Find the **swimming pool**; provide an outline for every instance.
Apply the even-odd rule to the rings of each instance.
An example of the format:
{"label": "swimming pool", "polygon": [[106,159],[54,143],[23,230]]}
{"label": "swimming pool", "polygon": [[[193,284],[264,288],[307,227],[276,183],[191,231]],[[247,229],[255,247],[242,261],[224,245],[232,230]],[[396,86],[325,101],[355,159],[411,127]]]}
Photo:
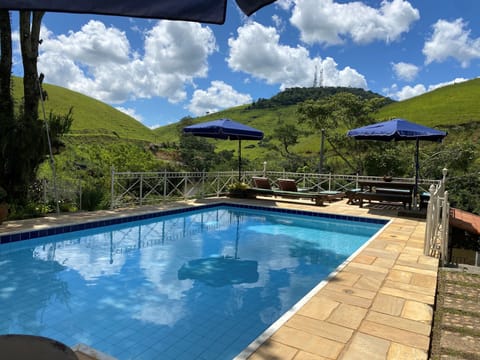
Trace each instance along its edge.
{"label": "swimming pool", "polygon": [[384,225],[386,221],[288,211],[273,211],[262,208],[220,205],[170,212],[163,216],[143,219],[136,217],[137,221],[66,233],[76,228],[60,229],[61,234],[38,238],[39,233],[30,234],[34,239],[0,245],[0,332],[42,335],[61,341],[70,346],[83,343],[120,359],[232,359],[342,263]]}

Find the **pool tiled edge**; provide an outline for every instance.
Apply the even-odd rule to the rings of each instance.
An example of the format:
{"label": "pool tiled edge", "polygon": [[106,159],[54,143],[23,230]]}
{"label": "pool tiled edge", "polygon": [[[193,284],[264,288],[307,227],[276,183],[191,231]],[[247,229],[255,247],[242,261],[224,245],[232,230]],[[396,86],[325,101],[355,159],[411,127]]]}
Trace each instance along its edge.
{"label": "pool tiled edge", "polygon": [[167,216],[199,210],[200,208],[205,209],[222,206],[259,210],[266,210],[274,212],[300,215],[327,218],[366,222],[385,225],[386,221],[382,219],[366,218],[355,216],[350,216],[334,214],[313,212],[305,210],[300,210],[259,206],[243,204],[236,204],[228,202],[217,202],[217,203],[201,205],[201,206],[179,208],[162,210],[148,213],[123,217],[115,217],[97,220],[86,221],[82,223],[57,226],[54,226],[39,230],[27,230],[0,235],[0,245],[19,241],[35,239],[41,237],[55,235],[111,225],[116,225],[124,223],[150,219],[162,216]]}

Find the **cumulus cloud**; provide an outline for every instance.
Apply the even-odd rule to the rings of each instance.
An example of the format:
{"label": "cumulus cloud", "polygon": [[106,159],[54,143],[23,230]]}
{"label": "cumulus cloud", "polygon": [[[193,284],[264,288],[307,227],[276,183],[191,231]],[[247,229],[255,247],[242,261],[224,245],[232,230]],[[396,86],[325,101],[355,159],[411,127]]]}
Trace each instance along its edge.
{"label": "cumulus cloud", "polygon": [[367,88],[366,79],[354,69],[349,67],[340,70],[337,63],[331,58],[322,59],[318,57],[311,58],[307,49],[301,46],[291,47],[279,43],[279,36],[276,29],[272,27],[266,27],[253,21],[238,29],[238,37],[229,39],[230,54],[227,60],[229,66],[232,70],[246,73],[269,84],[279,84],[281,90],[292,87],[312,86],[316,70],[321,72],[322,81],[320,85],[329,86],[341,86]]}
{"label": "cumulus cloud", "polygon": [[210,87],[206,90],[196,90],[193,94],[192,99],[188,107],[189,111],[198,116],[203,115],[206,113],[210,113],[219,111],[223,109],[250,103],[252,102],[251,96],[247,94],[242,94],[234,90],[233,87],[221,81],[212,81]]}
{"label": "cumulus cloud", "polygon": [[470,38],[470,30],[465,29],[467,25],[461,18],[451,22],[444,20],[438,20],[433,26],[433,33],[430,39],[425,42],[423,49],[423,53],[426,57],[426,65],[435,62],[442,62],[451,57],[459,62],[463,68],[468,67],[472,60],[480,58],[480,38]]}
{"label": "cumulus cloud", "polygon": [[405,86],[399,90],[396,84],[392,85],[389,89],[383,89],[384,95],[399,101],[408,99],[434,90],[445,86],[463,82],[469,80],[464,78],[457,78],[448,82],[444,82],[428,86],[428,88],[422,84],[418,84],[414,86]]}
{"label": "cumulus cloud", "polygon": [[332,0],[297,0],[290,21],[301,33],[301,40],[308,44],[315,44],[336,45],[341,44],[348,38],[359,44],[366,44],[377,40],[391,42],[399,39],[402,33],[408,32],[411,24],[420,18],[419,12],[407,1],[402,0],[382,1],[379,10],[358,1],[346,3],[337,3]]}
{"label": "cumulus cloud", "polygon": [[292,6],[293,8],[294,1],[295,0],[277,0],[274,4],[284,10],[289,10]]}
{"label": "cumulus cloud", "polygon": [[70,88],[109,103],[121,103],[127,100],[142,98],[165,97],[173,103],[186,99],[185,86],[198,77],[206,77],[208,70],[207,57],[216,50],[215,38],[211,29],[196,23],[164,21],[157,22],[144,36],[144,55],[132,51],[129,41],[124,32],[114,27],[106,27],[102,22],[91,20],[78,31],[56,36],[46,28],[42,28],[42,43],[38,64],[39,70],[45,74],[47,82]]}
{"label": "cumulus cloud", "polygon": [[394,72],[396,77],[402,80],[409,81],[410,81],[414,80],[420,70],[418,66],[411,64],[403,62],[398,62],[400,63],[393,63],[392,66]]}

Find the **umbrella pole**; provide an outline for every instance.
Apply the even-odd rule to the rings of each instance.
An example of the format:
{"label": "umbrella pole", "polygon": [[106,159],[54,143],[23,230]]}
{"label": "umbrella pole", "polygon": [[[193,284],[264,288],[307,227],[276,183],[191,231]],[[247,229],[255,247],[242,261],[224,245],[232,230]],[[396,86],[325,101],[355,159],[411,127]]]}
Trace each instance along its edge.
{"label": "umbrella pole", "polygon": [[413,203],[415,208],[417,204],[418,185],[419,183],[419,139],[417,136],[416,140],[415,159],[415,180],[414,193],[413,191],[414,196]]}
{"label": "umbrella pole", "polygon": [[241,139],[239,139],[238,152],[238,179],[240,183],[241,181]]}

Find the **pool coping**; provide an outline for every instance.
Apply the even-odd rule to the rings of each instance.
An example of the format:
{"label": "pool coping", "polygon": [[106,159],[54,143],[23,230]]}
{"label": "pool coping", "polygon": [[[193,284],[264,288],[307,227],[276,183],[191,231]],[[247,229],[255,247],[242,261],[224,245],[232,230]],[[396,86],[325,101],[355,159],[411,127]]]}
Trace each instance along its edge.
{"label": "pool coping", "polygon": [[183,213],[224,206],[257,210],[266,210],[274,212],[300,215],[335,219],[339,219],[380,224],[384,224],[386,220],[354,216],[348,216],[335,214],[311,212],[306,210],[282,209],[260,206],[241,204],[236,204],[228,202],[218,202],[218,203],[199,205],[200,206],[172,209],[168,209],[137,215],[132,215],[120,218],[116,217],[107,218],[100,220],[92,220],[79,224],[75,224],[54,226],[38,230],[24,230],[14,231],[10,233],[0,234],[0,245],[19,241],[30,240],[48,236],[56,235],[95,228],[121,224],[125,223],[151,219]]}

